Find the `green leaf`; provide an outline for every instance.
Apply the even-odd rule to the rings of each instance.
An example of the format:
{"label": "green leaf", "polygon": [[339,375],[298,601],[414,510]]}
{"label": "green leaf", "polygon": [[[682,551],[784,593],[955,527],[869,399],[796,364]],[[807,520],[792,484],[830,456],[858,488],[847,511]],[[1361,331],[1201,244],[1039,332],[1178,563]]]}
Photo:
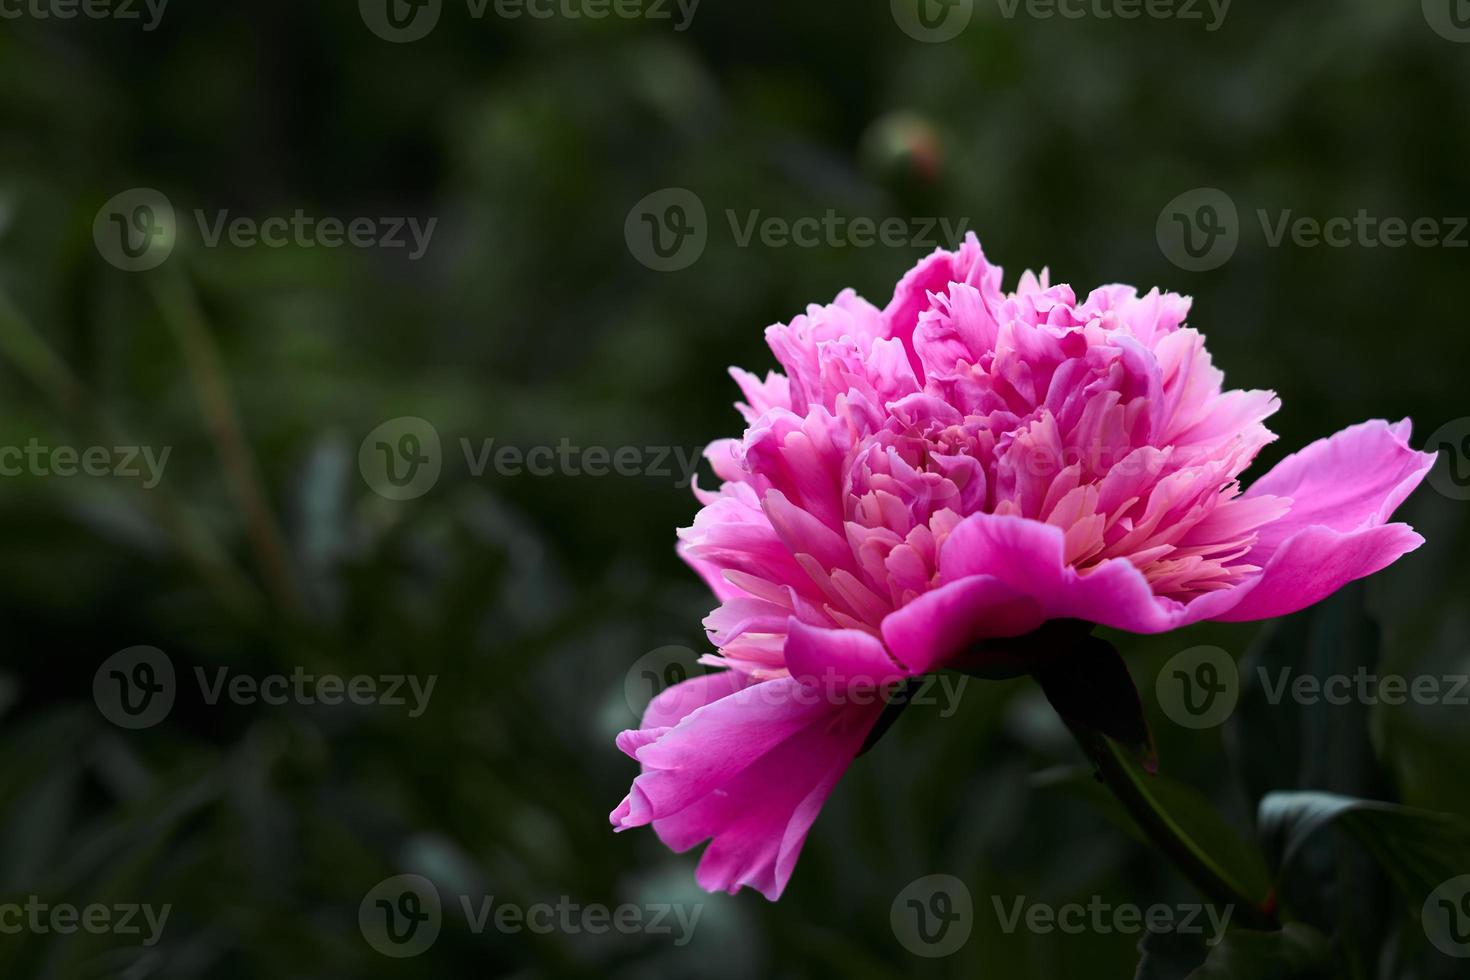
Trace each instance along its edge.
{"label": "green leaf", "polygon": [[1321,830],[1333,825],[1346,833],[1372,856],[1411,903],[1418,904],[1438,885],[1470,868],[1470,822],[1459,816],[1325,793],[1293,792],[1271,794],[1260,803],[1259,822],[1263,839],[1278,875],[1285,873],[1297,857]]}
{"label": "green leaf", "polygon": [[1141,957],[1133,980],[1184,980],[1205,961],[1208,952],[1203,935],[1168,932],[1163,933],[1147,932],[1137,945]]}
{"label": "green leaf", "polygon": [[1186,976],[1186,980],[1320,980],[1332,980],[1335,976],[1329,941],[1319,931],[1300,923],[1291,923],[1279,931],[1261,932],[1240,930],[1229,932],[1223,940],[1211,950],[1204,964]]}

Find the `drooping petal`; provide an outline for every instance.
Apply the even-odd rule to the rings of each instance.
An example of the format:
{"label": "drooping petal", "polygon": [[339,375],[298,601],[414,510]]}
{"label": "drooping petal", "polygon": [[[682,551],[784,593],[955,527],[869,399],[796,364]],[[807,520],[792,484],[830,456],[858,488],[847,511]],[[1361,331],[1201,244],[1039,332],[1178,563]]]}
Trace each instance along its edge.
{"label": "drooping petal", "polygon": [[732,892],[749,885],[773,901],[783,892],[808,832],[827,796],[862,744],[882,709],[882,704],[837,703],[797,679],[787,677],[748,686],[696,710],[633,749],[643,769],[628,796],[610,817],[618,830],[651,823],[662,841],[679,853],[709,839],[697,876],[702,888]]}

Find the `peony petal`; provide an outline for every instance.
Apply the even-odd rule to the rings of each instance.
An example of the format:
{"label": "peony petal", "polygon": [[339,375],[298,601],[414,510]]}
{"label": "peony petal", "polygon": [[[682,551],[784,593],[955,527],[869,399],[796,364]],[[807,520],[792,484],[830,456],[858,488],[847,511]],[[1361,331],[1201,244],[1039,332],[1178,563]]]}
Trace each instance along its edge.
{"label": "peony petal", "polygon": [[787,667],[793,676],[810,684],[851,683],[872,687],[903,679],[911,674],[895,661],[878,638],[860,630],[836,630],[813,627],[792,618],[789,622],[785,654]]}
{"label": "peony petal", "polygon": [[941,579],[950,583],[973,576],[990,576],[1037,603],[1046,619],[1074,618],[1135,633],[1157,633],[1213,617],[1230,608],[1239,597],[1232,589],[1203,595],[1186,604],[1154,594],[1145,577],[1126,559],[1107,560],[1082,573],[1063,563],[1064,535],[1060,528],[1029,519],[978,513],[965,519],[949,536],[940,558]]}
{"label": "peony petal", "polygon": [[683,851],[711,839],[697,876],[702,888],[734,892],[748,884],[773,901],[783,892],[808,831],[828,794],[857,752],[883,708],[881,703],[835,705],[792,677],[755,684],[689,714],[679,724],[636,751],[645,769],[611,819],[619,830],[652,822],[661,840],[675,851]]}
{"label": "peony petal", "polygon": [[1409,420],[1392,425],[1380,419],[1350,427],[1312,444],[1285,459],[1251,486],[1244,496],[1272,495],[1291,499],[1292,505],[1283,517],[1261,529],[1257,543],[1246,561],[1263,567],[1287,540],[1307,527],[1322,526],[1344,533],[1382,525],[1424,478],[1435,462],[1435,454],[1413,451],[1408,444]]}
{"label": "peony petal", "polygon": [[707,674],[695,676],[662,691],[650,701],[640,725],[644,729],[675,726],[693,711],[735,693],[749,684],[748,677],[736,671],[717,671]]}
{"label": "peony petal", "polygon": [[1257,620],[1290,614],[1320,601],[1348,583],[1379,571],[1422,544],[1424,539],[1405,524],[1395,523],[1344,534],[1329,527],[1318,526],[1299,531],[1275,550],[1269,562],[1259,576],[1237,588],[1237,602],[1230,610],[1212,618],[1230,622]]}
{"label": "peony petal", "polygon": [[959,579],[923,595],[887,617],[882,626],[883,637],[891,653],[915,675],[941,668],[946,661],[980,640],[991,638],[1019,636],[1038,628],[1046,618],[1041,603],[992,576],[979,575]]}

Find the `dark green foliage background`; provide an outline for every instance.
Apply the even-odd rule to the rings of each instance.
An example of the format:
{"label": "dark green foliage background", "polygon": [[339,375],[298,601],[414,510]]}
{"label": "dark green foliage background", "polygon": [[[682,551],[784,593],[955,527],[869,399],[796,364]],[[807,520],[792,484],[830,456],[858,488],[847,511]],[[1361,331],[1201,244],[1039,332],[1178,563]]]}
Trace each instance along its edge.
{"label": "dark green foliage background", "polygon": [[[1470,48],[1437,37],[1413,0],[1237,3],[1217,33],[1196,22],[1004,19],[989,2],[958,41],[921,45],[897,30],[886,3],[703,0],[687,33],[660,22],[471,19],[453,2],[428,40],[390,46],[367,31],[352,3],[174,1],[154,33],[123,22],[0,20],[0,289],[87,389],[81,397],[0,361],[0,445],[94,445],[110,425],[173,452],[162,489],[147,492],[123,481],[23,477],[0,479],[0,894],[175,905],[163,943],[147,952],[115,937],[0,936],[0,974],[19,977],[1130,977],[1137,936],[1002,933],[989,901],[1181,903],[1193,894],[1172,870],[1077,795],[1039,787],[1032,774],[1078,760],[1031,684],[971,682],[953,719],[915,708],[844,779],[820,818],[784,900],[700,895],[689,856],[670,856],[647,831],[613,836],[606,819],[634,772],[611,738],[633,721],[622,697],[625,670],[643,653],[671,643],[701,649],[709,597],[671,551],[696,504],[668,478],[470,478],[456,449],[461,437],[513,445],[698,446],[739,429],[725,366],[771,367],[761,329],[851,285],[879,304],[923,250],[736,247],[723,214],[967,217],[1008,277],[1045,265],[1080,289],[1118,280],[1185,291],[1230,383],[1282,394],[1266,465],[1306,442],[1368,417],[1414,417],[1419,440],[1466,411],[1466,249],[1268,248],[1254,211],[1447,217],[1470,213]],[[1209,642],[1244,657],[1259,627],[1199,627],[1171,637],[1119,637],[1157,734],[1164,773],[1205,793],[1248,835],[1257,794],[1310,771],[1323,787],[1470,815],[1470,719],[1465,708],[1379,708],[1317,721],[1350,733],[1323,746],[1356,768],[1292,768],[1298,745],[1236,726],[1192,733],[1157,711],[1154,673],[1174,652]],[[357,903],[378,880],[407,870],[503,902],[706,902],[693,943],[676,949],[667,937],[474,935],[453,911],[435,948],[413,961],[379,957],[357,931]],[[438,674],[429,712],[210,706],[186,695],[167,722],[141,733],[113,728],[91,703],[91,678],[106,656],[139,643],[163,648],[182,671]],[[438,216],[430,253],[204,248],[191,232],[161,271],[130,276],[101,261],[90,228],[103,201],[135,185],[160,188],[182,213]],[[1466,671],[1467,505],[1423,487],[1402,512],[1430,541],[1367,590],[1383,639],[1381,670],[1410,674]],[[189,367],[158,296],[183,281],[197,296],[270,503],[286,532],[296,605],[284,609],[261,572]],[[397,505],[373,495],[357,471],[358,444],[380,422],[407,414],[431,419],[446,442],[446,475],[427,497]],[[693,188],[711,211],[710,248],[692,269],[659,275],[631,258],[622,225],[634,201],[665,185]],[[975,935],[949,960],[916,960],[892,936],[888,906],[906,883],[933,872],[960,876],[976,898]],[[1240,251],[1220,270],[1182,273],[1159,252],[1154,221],[1171,197],[1201,185],[1226,189],[1243,212]],[[897,113],[931,126],[941,151],[933,180],[881,147]],[[229,587],[205,579],[167,529],[186,514],[236,571]],[[1429,976],[1387,959],[1363,976]],[[25,329],[3,315],[7,350]]]}

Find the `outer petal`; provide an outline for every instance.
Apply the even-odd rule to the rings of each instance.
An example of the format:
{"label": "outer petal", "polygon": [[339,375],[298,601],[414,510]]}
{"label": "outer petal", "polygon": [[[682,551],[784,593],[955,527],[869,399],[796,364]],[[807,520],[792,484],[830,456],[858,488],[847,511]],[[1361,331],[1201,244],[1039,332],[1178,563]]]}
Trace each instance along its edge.
{"label": "outer petal", "polygon": [[788,625],[788,637],[785,649],[786,666],[793,676],[806,682],[831,688],[835,684],[873,687],[897,681],[914,673],[895,662],[880,640],[869,633],[854,629],[832,630],[810,626],[792,617]]}
{"label": "outer petal", "polygon": [[1408,444],[1410,425],[1407,419],[1393,426],[1380,419],[1347,428],[1332,437],[1318,441],[1288,457],[1250,487],[1245,497],[1267,495],[1291,498],[1292,506],[1283,517],[1261,529],[1260,538],[1246,561],[1263,566],[1292,536],[1309,527],[1325,527],[1343,533],[1383,525],[1402,502],[1417,487],[1435,463],[1435,454],[1413,451]]}
{"label": "outer petal", "polygon": [[661,691],[648,705],[640,726],[645,729],[675,726],[694,710],[722,699],[747,686],[749,682],[747,675],[734,671],[718,671],[696,676]]}
{"label": "outer petal", "polygon": [[838,703],[796,678],[780,678],[746,687],[689,714],[671,728],[623,734],[622,740],[644,766],[629,795],[610,818],[619,830],[651,823],[661,839],[675,851],[685,851],[705,840],[712,840],[699,866],[698,882],[707,889],[734,892],[748,884],[773,901],[784,890],[809,829],[829,793],[855,755],[882,710],[882,704]]}
{"label": "outer petal", "polygon": [[[1044,619],[1074,618],[1136,633],[1157,633],[1218,615],[1238,601],[1234,590],[1207,594],[1186,604],[1154,595],[1143,575],[1126,559],[1108,560],[1082,574],[1063,562],[1064,534],[1060,528],[1025,518],[978,513],[965,519],[949,536],[940,558],[940,577],[946,584],[977,576],[987,576],[1035,602]],[[985,624],[976,623],[977,639],[1006,634],[989,632]],[[945,645],[953,644],[957,637],[952,633],[945,635]]]}
{"label": "outer petal", "polygon": [[1379,571],[1422,544],[1424,539],[1405,524],[1397,523],[1344,534],[1328,527],[1311,527],[1290,537],[1274,553],[1260,576],[1238,587],[1235,592],[1241,595],[1235,607],[1213,618],[1232,622],[1264,619],[1288,614],[1317,603],[1348,583]]}
{"label": "outer petal", "polygon": [[956,580],[924,594],[888,616],[881,625],[885,641],[893,655],[917,675],[942,667],[945,661],[979,640],[1000,637],[1020,636],[1039,627],[1046,618],[1040,602],[991,575],[976,575]]}

